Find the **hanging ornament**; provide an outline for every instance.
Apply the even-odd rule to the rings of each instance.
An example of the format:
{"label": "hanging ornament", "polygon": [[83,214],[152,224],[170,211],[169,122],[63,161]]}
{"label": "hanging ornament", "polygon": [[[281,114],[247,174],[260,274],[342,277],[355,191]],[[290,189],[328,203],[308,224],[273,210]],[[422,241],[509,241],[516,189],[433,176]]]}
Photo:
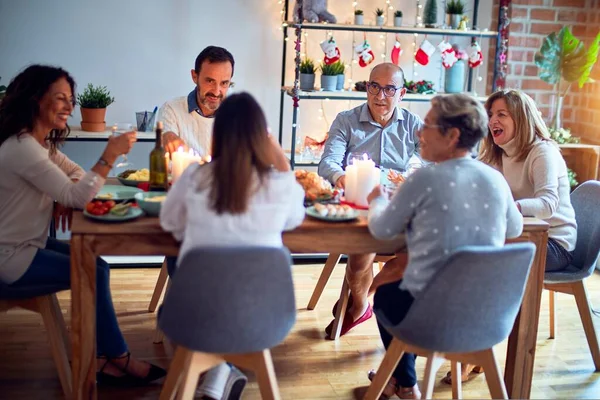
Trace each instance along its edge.
{"label": "hanging ornament", "polygon": [[455,64],[458,59],[456,52],[450,44],[446,40],[442,40],[438,46],[439,52],[440,50],[441,56],[442,64],[445,69],[449,69]]}
{"label": "hanging ornament", "polygon": [[374,53],[372,52],[370,44],[365,39],[363,43],[355,47],[355,52],[358,56],[359,64],[363,68],[370,64],[375,59]]}
{"label": "hanging ornament", "polygon": [[424,66],[425,66],[429,63],[430,57],[435,51],[435,47],[426,39],[424,39],[420,46],[415,55],[415,61]]}
{"label": "hanging ornament", "polygon": [[482,53],[481,48],[477,41],[473,41],[469,49],[468,53],[468,64],[470,68],[475,68],[482,64],[483,60],[483,56]]}
{"label": "hanging ornament", "polygon": [[396,39],[395,43],[391,51],[391,60],[393,64],[398,65],[399,65],[399,59],[403,52],[400,42]]}
{"label": "hanging ornament", "polygon": [[325,54],[324,59],[324,64],[330,65],[340,60],[340,51],[332,35],[329,40],[324,41],[320,43],[322,49]]}

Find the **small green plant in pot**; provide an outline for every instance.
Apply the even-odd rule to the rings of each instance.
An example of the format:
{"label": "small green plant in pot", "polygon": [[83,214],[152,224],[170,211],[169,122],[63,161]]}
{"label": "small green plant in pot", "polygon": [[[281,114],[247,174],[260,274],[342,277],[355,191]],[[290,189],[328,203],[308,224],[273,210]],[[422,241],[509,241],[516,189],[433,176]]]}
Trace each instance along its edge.
{"label": "small green plant in pot", "polygon": [[384,20],[384,10],[379,8],[377,8],[375,12],[376,18],[376,25],[379,26],[383,26],[385,21]]}
{"label": "small green plant in pot", "polygon": [[402,22],[403,12],[400,10],[396,10],[394,13],[394,26],[396,27],[400,27],[402,26]]}
{"label": "small green plant in pot", "polygon": [[446,24],[453,29],[457,29],[460,23],[460,21],[465,11],[465,7],[464,3],[460,0],[450,0],[446,5]]}
{"label": "small green plant in pot", "polygon": [[90,82],[82,93],[77,95],[77,104],[80,106],[82,118],[81,126],[83,131],[100,132],[105,131],[106,125],[105,120],[106,108],[115,101],[113,96],[112,98],[106,86],[93,86]]}
{"label": "small green plant in pot", "polygon": [[561,119],[563,100],[572,84],[576,81],[580,88],[586,83],[591,81],[590,74],[597,60],[600,47],[600,32],[594,39],[587,50],[582,42],[572,34],[569,27],[564,27],[558,32],[554,32],[546,37],[540,49],[535,55],[535,64],[539,67],[538,75],[541,80],[552,85],[555,99],[554,115],[550,127],[551,133],[563,135]]}
{"label": "small green plant in pot", "polygon": [[313,60],[306,57],[300,64],[300,90],[306,91],[310,91],[314,90],[315,74],[315,68]]}
{"label": "small green plant in pot", "polygon": [[364,21],[364,14],[363,10],[357,9],[356,9],[354,13],[354,24],[357,25],[363,25]]}
{"label": "small green plant in pot", "polygon": [[335,68],[337,77],[336,90],[342,90],[344,89],[345,77],[344,73],[345,71],[345,64],[340,60],[333,64]]}
{"label": "small green plant in pot", "polygon": [[335,64],[327,64],[323,63],[320,65],[321,75],[321,89],[324,91],[335,91],[337,86],[337,69]]}

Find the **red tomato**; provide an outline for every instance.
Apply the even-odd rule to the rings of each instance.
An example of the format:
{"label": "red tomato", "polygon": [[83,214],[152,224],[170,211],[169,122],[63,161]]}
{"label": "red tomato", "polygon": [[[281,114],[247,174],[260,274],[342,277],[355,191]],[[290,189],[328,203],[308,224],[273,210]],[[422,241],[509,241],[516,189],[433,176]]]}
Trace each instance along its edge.
{"label": "red tomato", "polygon": [[97,207],[101,207],[103,206],[103,202],[99,200],[95,200],[97,201],[94,201],[94,205]]}
{"label": "red tomato", "polygon": [[88,213],[92,213],[92,211],[95,207],[95,204],[92,202],[91,202],[86,205],[86,209]]}
{"label": "red tomato", "polygon": [[104,203],[104,206],[110,208],[108,209],[112,209],[116,204],[115,201],[111,200],[109,200]]}
{"label": "red tomato", "polygon": [[110,210],[110,208],[109,207],[105,205],[106,206],[101,207],[102,213],[101,215],[107,214]]}
{"label": "red tomato", "polygon": [[93,209],[89,212],[93,215],[104,215],[103,210],[104,209],[95,207],[96,208],[91,208]]}

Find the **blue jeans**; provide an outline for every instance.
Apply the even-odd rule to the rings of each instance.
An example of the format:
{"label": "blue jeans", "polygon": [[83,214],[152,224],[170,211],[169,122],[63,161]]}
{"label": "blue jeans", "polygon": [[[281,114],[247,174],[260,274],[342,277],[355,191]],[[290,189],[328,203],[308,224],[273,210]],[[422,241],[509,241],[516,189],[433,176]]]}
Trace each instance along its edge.
{"label": "blue jeans", "polygon": [[570,252],[566,249],[554,239],[550,238],[548,240],[546,261],[545,270],[547,272],[553,272],[560,271],[564,269],[569,265],[570,265],[573,259],[573,252]]}
{"label": "blue jeans", "polygon": [[[108,263],[98,256],[96,274],[96,324],[97,352],[98,356],[117,357],[128,351],[124,338],[119,328],[111,296],[109,281],[110,270]],[[25,286],[48,283],[70,284],[70,245],[49,237],[45,249],[38,250],[30,266],[24,275],[10,286],[14,287]]]}

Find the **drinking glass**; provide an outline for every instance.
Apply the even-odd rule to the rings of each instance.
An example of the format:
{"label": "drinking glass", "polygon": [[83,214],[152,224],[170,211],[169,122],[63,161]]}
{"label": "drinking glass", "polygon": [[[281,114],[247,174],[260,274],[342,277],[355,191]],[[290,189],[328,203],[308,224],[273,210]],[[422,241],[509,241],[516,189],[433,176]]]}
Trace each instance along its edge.
{"label": "drinking glass", "polygon": [[364,153],[356,152],[349,152],[346,159],[346,166],[350,165],[354,165],[356,159],[361,160],[362,160],[364,155]]}
{"label": "drinking glass", "polygon": [[[119,136],[123,134],[134,130],[133,128],[133,124],[129,123],[115,123],[112,127],[112,136]],[[129,162],[126,153],[121,156],[120,162],[116,164],[116,168],[124,168],[133,166],[132,162]]]}

